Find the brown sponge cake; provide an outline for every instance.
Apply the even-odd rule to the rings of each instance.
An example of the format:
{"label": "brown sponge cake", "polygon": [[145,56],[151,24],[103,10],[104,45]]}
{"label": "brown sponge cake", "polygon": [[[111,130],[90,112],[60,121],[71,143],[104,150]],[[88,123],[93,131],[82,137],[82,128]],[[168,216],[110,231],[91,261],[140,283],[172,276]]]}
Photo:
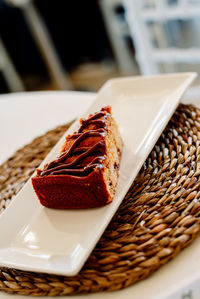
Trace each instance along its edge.
{"label": "brown sponge cake", "polygon": [[90,116],[85,120],[81,120],[81,125],[77,132],[67,136],[59,157],[45,166],[42,170],[38,169],[36,176],[32,178],[33,187],[42,205],[50,208],[65,209],[86,208],[99,207],[109,203],[113,200],[118,180],[120,159],[122,150],[122,140],[116,123],[111,114],[111,106],[106,106],[96,113]]}

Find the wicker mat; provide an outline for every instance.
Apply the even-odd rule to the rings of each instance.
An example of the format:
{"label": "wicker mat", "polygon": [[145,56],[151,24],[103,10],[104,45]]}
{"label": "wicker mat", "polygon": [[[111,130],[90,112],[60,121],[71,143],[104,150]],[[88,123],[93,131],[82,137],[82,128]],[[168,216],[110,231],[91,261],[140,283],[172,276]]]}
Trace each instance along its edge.
{"label": "wicker mat", "polygon": [[[200,110],[190,105],[180,105],[154,148],[146,161],[124,200],[90,257],[79,274],[73,277],[68,277],[27,272],[5,268],[0,268],[0,289],[10,293],[14,293],[30,295],[46,295],[50,296],[119,290],[147,277],[154,271],[173,258],[196,237],[200,229],[200,119]],[[67,126],[63,126],[49,132],[18,151],[0,167],[0,210],[5,209],[14,195],[17,193],[67,128]]]}

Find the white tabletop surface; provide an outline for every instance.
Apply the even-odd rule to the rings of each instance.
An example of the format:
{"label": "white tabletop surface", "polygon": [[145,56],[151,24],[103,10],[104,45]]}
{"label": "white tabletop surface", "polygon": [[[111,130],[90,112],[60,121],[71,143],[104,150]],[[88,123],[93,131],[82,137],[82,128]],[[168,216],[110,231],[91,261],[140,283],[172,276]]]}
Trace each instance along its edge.
{"label": "white tabletop surface", "polygon": [[0,141],[1,145],[0,152],[0,164],[5,159],[12,155],[15,150],[26,144],[36,137],[43,134],[47,131],[54,128],[59,125],[64,124],[78,116],[82,112],[87,109],[95,97],[95,94],[89,93],[56,91],[50,92],[41,92],[19,93],[0,95]]}
{"label": "white tabletop surface", "polygon": [[[0,164],[11,155],[19,148],[28,143],[35,137],[43,134],[47,131],[67,122],[79,116],[92,102],[95,98],[95,93],[72,92],[62,91],[60,92],[48,92],[22,93],[3,95],[0,96]],[[197,238],[191,245],[178,255],[175,259],[168,263],[152,275],[147,279],[130,287],[120,291],[109,293],[101,293],[84,296],[69,296],[61,298],[74,299],[92,298],[99,299],[105,298],[112,299],[118,299],[122,298],[133,299],[155,299],[184,298],[182,294],[188,295],[191,288],[188,284],[198,282],[200,287],[200,261],[199,255],[200,249],[200,238]],[[10,295],[0,292],[0,299],[22,298],[25,299],[31,297],[16,295]],[[193,297],[187,298],[200,298],[200,288],[193,292]],[[181,295],[178,290],[181,288],[185,288]],[[176,295],[173,295],[176,288],[177,292]],[[200,102],[194,102],[199,105]],[[39,297],[43,299],[48,297]]]}

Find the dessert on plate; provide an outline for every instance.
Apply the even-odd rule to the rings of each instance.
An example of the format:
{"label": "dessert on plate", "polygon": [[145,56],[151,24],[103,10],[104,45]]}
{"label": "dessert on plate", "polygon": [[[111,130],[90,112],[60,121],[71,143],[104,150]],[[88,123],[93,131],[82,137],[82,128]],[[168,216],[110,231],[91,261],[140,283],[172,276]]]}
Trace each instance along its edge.
{"label": "dessert on plate", "polygon": [[37,174],[32,179],[32,185],[42,205],[50,208],[65,209],[88,208],[99,207],[110,203],[113,199],[116,189],[119,172],[119,167],[123,143],[118,128],[118,126],[111,114],[111,106],[106,106],[99,111],[91,115],[86,119],[81,119],[79,129],[71,135],[66,136],[66,139],[62,147],[60,155],[53,161],[45,165],[43,169],[37,169]]}

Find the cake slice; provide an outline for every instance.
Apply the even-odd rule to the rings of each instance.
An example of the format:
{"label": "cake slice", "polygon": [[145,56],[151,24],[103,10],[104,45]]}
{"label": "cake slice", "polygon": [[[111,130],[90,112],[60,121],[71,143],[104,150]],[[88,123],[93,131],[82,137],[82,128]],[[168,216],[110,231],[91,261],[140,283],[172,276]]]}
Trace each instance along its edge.
{"label": "cake slice", "polygon": [[49,208],[64,209],[90,208],[103,206],[111,202],[114,196],[118,180],[120,159],[122,150],[122,140],[116,123],[111,114],[111,106],[106,106],[98,112],[91,115],[85,120],[80,120],[81,125],[77,132],[71,135],[68,135],[62,147],[60,155],[53,161],[45,165],[43,169],[37,169],[37,174],[32,179],[33,187],[42,205]]}

